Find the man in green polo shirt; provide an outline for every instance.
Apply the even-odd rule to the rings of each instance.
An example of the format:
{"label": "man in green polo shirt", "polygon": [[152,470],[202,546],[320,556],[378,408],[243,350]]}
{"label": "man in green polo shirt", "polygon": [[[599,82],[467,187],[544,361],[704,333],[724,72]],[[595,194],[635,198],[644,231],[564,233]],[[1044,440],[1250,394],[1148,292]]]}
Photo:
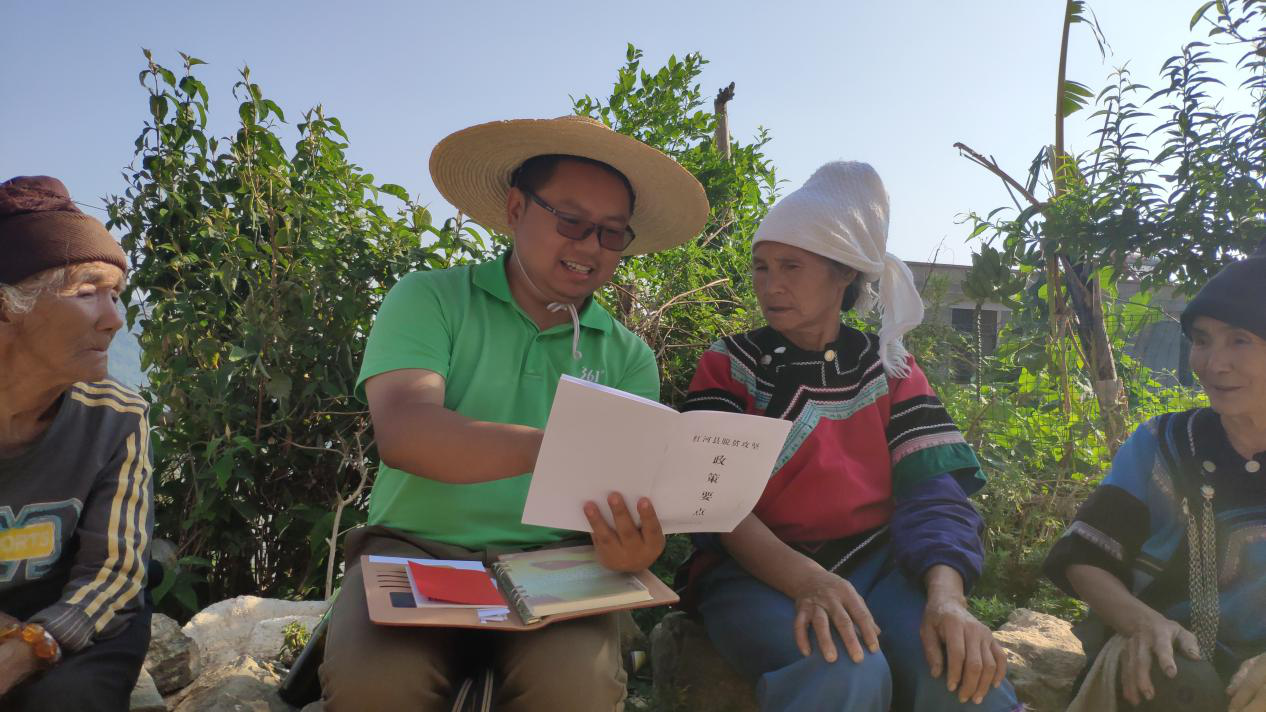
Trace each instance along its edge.
{"label": "man in green polo shirt", "polygon": [[[327,710],[448,710],[456,686],[473,660],[494,666],[498,711],[621,709],[626,678],[621,668],[615,617],[609,614],[573,620],[522,633],[375,626],[368,618],[358,558],[363,554],[486,559],[507,551],[558,544],[578,533],[521,524],[521,516],[544,427],[560,376],[567,374],[657,400],[659,374],[651,350],[590,298],[612,276],[622,255],[664,250],[690,239],[702,228],[709,209],[701,186],[688,172],[662,153],[581,116],[558,119],[494,122],[459,131],[438,144],[430,159],[431,175],[446,200],[482,224],[514,237],[514,249],[490,263],[406,275],[388,294],[371,329],[357,390],[369,406],[382,463],[371,494],[368,525],[348,534],[345,582],[332,614],[321,679]],[[600,561],[613,570],[638,571],[652,564],[665,542],[651,502],[625,503],[619,493],[611,493],[612,526],[590,502],[585,508]],[[637,506],[640,528],[626,507]]]}

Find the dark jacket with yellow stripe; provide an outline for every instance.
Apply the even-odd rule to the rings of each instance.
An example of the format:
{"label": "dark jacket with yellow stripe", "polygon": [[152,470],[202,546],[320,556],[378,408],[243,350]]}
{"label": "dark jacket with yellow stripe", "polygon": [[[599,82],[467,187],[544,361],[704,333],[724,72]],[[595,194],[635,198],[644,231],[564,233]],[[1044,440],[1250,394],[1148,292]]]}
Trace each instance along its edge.
{"label": "dark jacket with yellow stripe", "polygon": [[45,606],[27,620],[43,624],[66,651],[73,652],[120,632],[142,603],[153,522],[153,501],[146,402],[138,395],[111,381],[90,384],[78,383],[66,392],[51,426],[29,449],[12,458],[0,458],[0,611],[6,598],[16,598],[26,589],[46,588],[52,581],[64,581]]}

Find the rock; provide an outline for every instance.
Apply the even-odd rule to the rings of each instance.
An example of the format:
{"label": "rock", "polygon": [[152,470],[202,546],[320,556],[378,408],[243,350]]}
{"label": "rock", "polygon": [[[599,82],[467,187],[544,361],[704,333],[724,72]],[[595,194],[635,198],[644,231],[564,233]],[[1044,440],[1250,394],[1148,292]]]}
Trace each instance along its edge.
{"label": "rock", "polygon": [[1009,665],[1008,678],[1015,687],[1019,699],[1036,712],[1054,712],[1064,710],[1071,699],[1073,683],[1086,661],[1081,644],[1072,632],[1071,624],[1053,616],[1026,609],[1017,609],[994,635],[1006,651]]}
{"label": "rock", "polygon": [[631,651],[648,651],[650,647],[649,639],[638,625],[629,611],[625,610],[617,613],[617,618],[620,638],[621,652],[626,658]]}
{"label": "rock", "polygon": [[277,694],[281,679],[277,672],[249,656],[244,655],[227,664],[208,669],[196,681],[169,700],[171,712],[293,712],[294,708],[282,701]]}
{"label": "rock", "polygon": [[168,695],[190,684],[200,671],[199,659],[197,646],[189,636],[185,635],[178,623],[169,617],[156,612],[152,617],[151,630],[151,640],[144,666],[160,694]]}
{"label": "rock", "polygon": [[329,605],[324,601],[288,601],[247,596],[241,596],[213,604],[194,616],[184,627],[183,632],[196,643],[203,668],[209,671],[234,661],[243,654],[265,661],[275,659],[281,651],[283,626],[294,620],[303,621],[310,630]]}
{"label": "rock", "polygon": [[162,565],[164,571],[164,575],[174,575],[178,568],[178,550],[174,543],[166,539],[159,538],[153,540],[150,546],[150,552],[151,560],[155,561]]}
{"label": "rock", "polygon": [[152,677],[146,670],[142,669],[136,685],[131,694],[129,712],[167,712],[167,707]]}
{"label": "rock", "polygon": [[753,685],[730,668],[713,646],[702,626],[680,611],[666,615],[652,632],[650,638],[656,709],[668,712],[757,712]]}
{"label": "rock", "polygon": [[628,610],[617,612],[617,619],[620,641],[621,658],[626,672],[631,676],[639,672],[649,660],[649,654],[650,644],[649,639]]}
{"label": "rock", "polygon": [[[278,658],[283,651],[285,636],[285,629],[293,623],[299,623],[309,636],[320,620],[320,616],[291,615],[263,620],[256,624],[246,643],[245,652],[260,658],[270,660]],[[298,651],[291,651],[291,658],[282,662],[287,666],[293,663],[293,655],[297,655]]]}

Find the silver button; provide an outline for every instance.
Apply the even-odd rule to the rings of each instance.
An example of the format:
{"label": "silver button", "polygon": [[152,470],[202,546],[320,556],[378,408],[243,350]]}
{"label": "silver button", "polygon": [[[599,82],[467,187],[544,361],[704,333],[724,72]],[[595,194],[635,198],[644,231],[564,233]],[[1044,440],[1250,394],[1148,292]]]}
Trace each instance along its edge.
{"label": "silver button", "polygon": [[1261,469],[1261,465],[1258,461],[1254,459],[1246,462],[1245,466],[1245,470],[1250,473],[1256,473]]}
{"label": "silver button", "polygon": [[760,360],[760,364],[767,366],[772,362],[772,357],[767,354],[762,356]]}
{"label": "silver button", "polygon": [[781,354],[785,353],[787,347],[783,346],[779,346],[772,351],[776,354]]}
{"label": "silver button", "polygon": [[836,357],[836,352],[833,350],[827,350],[824,355],[825,361],[830,362],[834,361]]}
{"label": "silver button", "polygon": [[1207,472],[1212,473],[1216,471],[1216,467],[1214,463],[1206,460],[1202,464],[1203,469]]}

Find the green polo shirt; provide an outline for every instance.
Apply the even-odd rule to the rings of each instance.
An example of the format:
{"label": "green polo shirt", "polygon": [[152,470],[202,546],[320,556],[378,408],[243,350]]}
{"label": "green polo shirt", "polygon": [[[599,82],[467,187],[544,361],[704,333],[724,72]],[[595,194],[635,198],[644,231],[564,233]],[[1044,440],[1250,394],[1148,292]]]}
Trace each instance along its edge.
{"label": "green polo shirt", "polygon": [[[406,275],[387,294],[371,330],[357,384],[358,396],[364,401],[364,381],[378,374],[400,369],[428,369],[445,377],[445,407],[475,420],[545,427],[560,376],[565,373],[656,400],[659,396],[658,370],[650,348],[591,299],[580,311],[580,361],[572,358],[573,327],[571,322],[541,331],[513,300],[507,283],[505,255],[491,262]],[[398,529],[423,537],[480,551],[492,547],[520,547],[556,541],[574,533],[520,523],[531,474],[477,484],[449,484],[381,465],[370,495],[369,523]]]}

